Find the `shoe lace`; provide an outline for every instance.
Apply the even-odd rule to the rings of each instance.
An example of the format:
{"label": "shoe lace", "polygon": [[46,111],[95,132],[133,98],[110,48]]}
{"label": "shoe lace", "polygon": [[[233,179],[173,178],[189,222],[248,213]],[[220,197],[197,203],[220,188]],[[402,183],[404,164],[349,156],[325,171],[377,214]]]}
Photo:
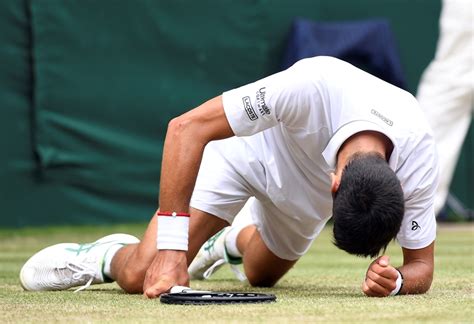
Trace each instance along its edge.
{"label": "shoe lace", "polygon": [[244,281],[248,279],[242,271],[241,272],[238,266],[233,264],[230,264],[231,269],[239,281]]}
{"label": "shoe lace", "polygon": [[80,281],[87,280],[87,282],[82,286],[75,290],[74,289],[74,293],[76,293],[83,290],[88,288],[92,283],[95,277],[95,270],[88,266],[84,264],[78,264],[73,262],[69,262],[66,264],[66,268],[70,270],[73,274],[72,275],[72,279],[75,280]]}
{"label": "shoe lace", "polygon": [[[203,273],[204,280],[205,279],[209,279],[216,270],[220,268],[223,264],[227,263],[225,259],[219,259]],[[239,281],[243,281],[247,280],[245,274],[241,272],[237,265],[231,264],[229,264],[234,274],[237,278]]]}
{"label": "shoe lace", "polygon": [[218,260],[206,270],[203,274],[204,279],[209,279],[214,272],[218,269],[224,264],[227,262],[223,259],[220,259]]}

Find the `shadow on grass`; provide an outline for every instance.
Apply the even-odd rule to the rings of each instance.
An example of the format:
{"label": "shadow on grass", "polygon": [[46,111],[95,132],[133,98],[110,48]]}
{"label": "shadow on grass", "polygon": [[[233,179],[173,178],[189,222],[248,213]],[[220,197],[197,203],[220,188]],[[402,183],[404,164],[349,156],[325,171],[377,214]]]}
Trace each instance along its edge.
{"label": "shadow on grass", "polygon": [[248,292],[254,292],[271,293],[289,297],[328,298],[334,297],[335,298],[365,298],[365,295],[358,289],[351,285],[336,285],[338,284],[327,285],[322,283],[289,283],[284,281],[273,287],[252,287],[246,282],[239,282],[234,280],[224,279],[213,279],[210,281],[195,281],[190,285],[195,289],[219,291]]}
{"label": "shadow on grass", "polygon": [[[75,293],[77,294],[96,293],[104,294],[109,295],[133,295],[127,293],[123,290],[120,288],[97,288],[93,287],[95,288],[91,288]],[[135,295],[142,295],[140,294],[132,294]]]}
{"label": "shadow on grass", "polygon": [[[229,291],[236,292],[256,292],[277,294],[281,296],[284,295],[288,297],[326,298],[330,297],[339,298],[366,298],[363,294],[351,286],[314,284],[278,284],[273,287],[251,287],[248,283],[225,279],[214,279],[211,281],[195,281],[190,284],[193,289],[225,292]],[[130,295],[117,287],[102,287],[96,286],[80,292],[80,294],[89,293],[98,293],[106,295]],[[141,294],[133,294],[131,295],[141,296]]]}

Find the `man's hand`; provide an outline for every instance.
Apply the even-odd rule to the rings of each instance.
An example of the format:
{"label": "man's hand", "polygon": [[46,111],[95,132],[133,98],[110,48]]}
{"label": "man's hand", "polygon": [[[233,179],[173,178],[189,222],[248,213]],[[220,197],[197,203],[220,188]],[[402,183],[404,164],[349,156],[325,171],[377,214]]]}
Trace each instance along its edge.
{"label": "man's hand", "polygon": [[187,267],[186,251],[164,250],[160,250],[147,271],[145,277],[143,289],[145,298],[154,298],[158,297],[162,294],[167,292],[174,286],[189,286],[189,277]]}
{"label": "man's hand", "polygon": [[370,297],[384,297],[389,296],[392,291],[396,288],[396,281],[398,277],[398,271],[394,267],[390,265],[390,261],[388,256],[381,256],[371,263],[367,271],[365,279],[362,286],[362,289],[365,294]]}

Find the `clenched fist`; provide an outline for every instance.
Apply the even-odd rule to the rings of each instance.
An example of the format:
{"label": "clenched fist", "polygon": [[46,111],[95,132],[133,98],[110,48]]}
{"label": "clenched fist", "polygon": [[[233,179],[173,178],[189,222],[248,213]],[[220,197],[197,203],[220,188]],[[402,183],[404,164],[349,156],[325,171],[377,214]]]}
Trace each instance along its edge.
{"label": "clenched fist", "polygon": [[393,290],[397,287],[396,283],[399,275],[398,271],[394,267],[390,265],[390,261],[389,257],[384,255],[378,258],[370,264],[366,274],[366,277],[362,285],[362,289],[365,294],[370,297],[385,297],[390,295]]}

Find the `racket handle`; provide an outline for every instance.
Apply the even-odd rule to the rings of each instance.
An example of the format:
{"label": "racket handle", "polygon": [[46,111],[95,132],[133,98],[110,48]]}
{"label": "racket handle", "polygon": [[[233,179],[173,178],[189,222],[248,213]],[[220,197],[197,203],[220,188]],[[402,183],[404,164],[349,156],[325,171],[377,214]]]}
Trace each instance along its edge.
{"label": "racket handle", "polygon": [[193,290],[192,288],[184,286],[175,286],[170,289],[170,293],[185,293],[196,294],[200,294],[211,293],[211,291],[203,290]]}
{"label": "racket handle", "polygon": [[189,290],[193,290],[189,287],[183,286],[175,286],[170,289],[170,293],[183,293]]}

